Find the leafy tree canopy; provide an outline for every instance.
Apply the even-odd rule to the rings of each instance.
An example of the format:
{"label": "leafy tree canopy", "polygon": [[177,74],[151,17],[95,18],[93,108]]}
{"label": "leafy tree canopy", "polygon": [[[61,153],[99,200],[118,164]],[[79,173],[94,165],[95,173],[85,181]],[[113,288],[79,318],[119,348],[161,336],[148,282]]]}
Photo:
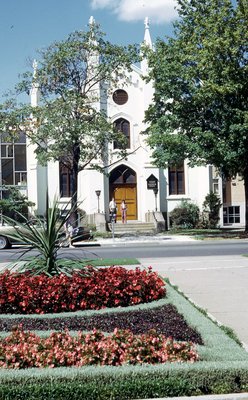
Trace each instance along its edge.
{"label": "leafy tree canopy", "polygon": [[0,128],[2,132],[7,131],[12,135],[16,135],[21,131],[25,131],[31,143],[38,145],[36,152],[39,161],[43,164],[50,160],[63,160],[70,169],[76,163],[78,172],[94,161],[97,168],[102,161],[102,153],[107,143],[117,139],[120,141],[120,133],[115,131],[106,116],[107,104],[104,96],[120,77],[125,82],[125,73],[131,69],[131,64],[138,59],[138,47],[134,45],[125,47],[114,45],[103,39],[104,35],[97,24],[92,23],[87,32],[80,31],[72,33],[63,41],[53,43],[47,48],[39,52],[39,62],[34,64],[34,72],[27,72],[22,75],[22,81],[16,86],[17,93],[29,92],[31,88],[39,90],[40,96],[39,106],[35,107],[26,105],[18,106],[14,100],[8,100],[0,107]]}
{"label": "leafy tree canopy", "polygon": [[6,187],[2,187],[2,197],[0,200],[0,211],[2,215],[13,218],[16,220],[18,220],[22,219],[21,214],[25,215],[27,219],[28,215],[28,207],[32,207],[35,205],[34,203],[29,201],[27,197],[20,192],[17,188],[5,186]]}
{"label": "leafy tree canopy", "polygon": [[151,68],[150,78],[154,81],[155,90],[154,101],[147,112],[146,119],[150,124],[148,143],[154,150],[154,159],[156,164],[163,167],[169,164],[178,164],[187,158],[192,166],[200,164],[214,164],[224,176],[229,177],[238,173],[243,174],[247,199],[248,197],[248,104],[247,100],[248,88],[248,29],[248,5],[247,0],[238,0],[234,2],[230,0],[178,0],[179,10],[179,19],[175,24],[174,37],[164,40],[158,40],[156,44],[156,51],[149,54],[149,64]]}
{"label": "leafy tree canopy", "polygon": [[[8,99],[4,104],[0,105],[0,132],[7,132],[13,140],[20,132],[25,132],[31,144],[36,145],[36,154],[40,163],[44,165],[49,161],[60,161],[71,171],[72,193],[77,194],[78,173],[90,164],[90,168],[99,169],[104,172],[110,162],[110,149],[109,144],[116,140],[122,149],[115,152],[119,158],[124,158],[126,154],[125,147],[126,139],[123,133],[117,131],[107,117],[107,95],[109,90],[113,90],[118,80],[118,86],[125,83],[131,70],[131,65],[139,59],[138,46],[132,45],[125,47],[111,44],[104,39],[104,35],[97,24],[91,23],[87,32],[78,31],[71,34],[63,41],[53,43],[46,49],[39,52],[39,60],[33,64],[34,71],[23,74],[22,79],[16,89],[17,93],[39,92],[39,103],[37,104],[19,106],[15,101]],[[76,194],[72,199],[72,205],[77,202]]]}

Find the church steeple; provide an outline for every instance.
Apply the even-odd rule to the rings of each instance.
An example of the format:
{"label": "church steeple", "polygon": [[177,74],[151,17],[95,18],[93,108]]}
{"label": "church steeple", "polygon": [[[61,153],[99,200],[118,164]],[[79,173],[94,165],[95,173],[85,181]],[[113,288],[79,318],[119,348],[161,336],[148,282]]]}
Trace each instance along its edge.
{"label": "church steeple", "polygon": [[34,107],[36,107],[38,105],[39,101],[39,86],[37,82],[37,74],[38,64],[36,60],[34,60],[32,65],[33,69],[33,80],[30,92],[31,101],[31,105]]}
{"label": "church steeple", "polygon": [[[142,44],[144,45],[142,46],[150,47],[148,48],[153,49],[153,46],[150,34],[149,24],[149,20],[147,16],[144,21],[145,28],[144,39]],[[143,58],[141,61],[141,68],[143,75],[146,75],[148,72],[148,64],[146,58]]]}
{"label": "church steeple", "polygon": [[149,18],[147,16],[144,21],[145,29],[144,40],[144,44],[152,49],[153,48],[152,41],[151,39],[149,26],[150,26],[149,22]]}

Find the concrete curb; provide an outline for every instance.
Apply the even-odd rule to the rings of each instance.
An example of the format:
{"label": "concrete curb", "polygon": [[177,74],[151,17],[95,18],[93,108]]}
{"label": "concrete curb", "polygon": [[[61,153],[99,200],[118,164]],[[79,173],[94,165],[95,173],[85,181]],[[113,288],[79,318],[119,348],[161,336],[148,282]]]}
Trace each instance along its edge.
{"label": "concrete curb", "polygon": [[[248,393],[234,393],[232,394],[210,395],[199,396],[181,397],[172,397],[160,398],[156,398],[156,400],[202,400],[248,400]],[[148,400],[155,400],[153,399],[145,399]]]}

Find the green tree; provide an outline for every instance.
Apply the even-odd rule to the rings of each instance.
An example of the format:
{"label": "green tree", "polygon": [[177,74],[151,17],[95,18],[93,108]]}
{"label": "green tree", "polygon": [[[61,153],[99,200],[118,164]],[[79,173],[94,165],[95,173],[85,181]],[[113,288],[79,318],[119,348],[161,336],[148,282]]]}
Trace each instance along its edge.
{"label": "green tree", "polygon": [[221,206],[221,202],[219,196],[214,193],[211,191],[208,195],[207,194],[203,203],[203,211],[208,213],[208,216],[209,228],[216,228],[220,218],[219,214]]}
{"label": "green tree", "polygon": [[156,51],[149,53],[149,63],[151,70],[150,79],[154,80],[155,91],[154,101],[146,115],[146,119],[150,124],[148,142],[154,150],[153,154],[155,162],[158,166],[164,167],[170,164],[178,164],[187,158],[191,166],[203,164],[211,164],[217,167],[220,173],[227,178],[240,173],[244,179],[246,211],[246,230],[248,230],[248,77],[248,5],[247,0],[186,0],[178,0],[179,17],[174,26],[174,37],[156,41]]}
{"label": "green tree", "polygon": [[[107,118],[106,94],[120,79],[125,82],[127,72],[131,70],[131,64],[139,58],[138,47],[134,45],[125,47],[114,45],[104,39],[104,34],[99,30],[99,26],[92,22],[86,32],[80,31],[70,34],[66,40],[54,43],[39,53],[39,62],[34,64],[34,71],[26,73],[17,88],[18,93],[29,92],[30,88],[40,91],[40,103],[34,107],[25,105],[19,106],[12,100],[8,100],[0,107],[0,132],[7,132],[12,136],[18,135],[20,131],[24,131],[32,144],[36,145],[36,154],[40,163],[44,165],[50,160],[62,162],[71,172],[73,194],[77,193],[78,173],[87,166],[104,171],[109,161],[108,155],[109,153],[108,144],[115,140],[119,143],[125,143],[124,135],[114,129],[113,125]],[[118,150],[119,158],[126,156],[125,150]],[[77,199],[75,194],[72,199],[72,208]]]}
{"label": "green tree", "polygon": [[22,216],[21,215],[26,217],[24,218],[28,218],[28,207],[32,207],[35,205],[34,203],[29,201],[27,197],[28,196],[23,195],[17,188],[11,186],[11,187],[6,186],[2,188],[2,198],[0,201],[0,211],[2,216],[6,216],[12,218],[13,218],[18,221],[19,220],[23,220]]}

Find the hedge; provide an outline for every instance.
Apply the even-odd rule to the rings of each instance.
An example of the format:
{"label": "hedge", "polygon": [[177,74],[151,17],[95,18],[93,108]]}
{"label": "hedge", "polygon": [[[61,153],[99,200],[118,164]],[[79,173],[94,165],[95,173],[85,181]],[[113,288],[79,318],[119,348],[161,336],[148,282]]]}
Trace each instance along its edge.
{"label": "hedge", "polygon": [[75,400],[80,398],[92,400],[101,399],[124,399],[164,397],[188,396],[199,395],[244,392],[248,390],[248,362],[231,362],[226,364],[210,362],[210,363],[203,362],[198,364],[188,365],[175,364],[172,369],[170,365],[156,366],[148,366],[102,367],[87,367],[78,369],[72,368],[62,368],[55,370],[31,370],[15,371],[10,374],[1,374],[0,399],[25,399],[29,400],[54,399]]}

